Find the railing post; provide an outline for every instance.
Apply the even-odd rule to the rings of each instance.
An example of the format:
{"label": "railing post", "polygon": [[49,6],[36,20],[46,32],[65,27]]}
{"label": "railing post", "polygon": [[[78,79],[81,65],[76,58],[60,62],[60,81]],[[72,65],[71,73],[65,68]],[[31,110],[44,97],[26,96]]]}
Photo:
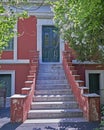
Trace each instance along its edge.
{"label": "railing post", "polygon": [[85,94],[83,95],[85,99],[84,105],[85,104],[83,107],[87,108],[82,110],[84,110],[84,114],[86,117],[88,121],[99,121],[99,123],[101,119],[100,110],[100,96],[96,94]]}
{"label": "railing post", "polygon": [[25,104],[24,103],[27,97],[27,95],[24,95],[16,94],[12,96],[11,99],[11,114],[12,112],[11,116],[11,120],[12,124],[14,122],[23,122],[27,117],[25,113],[28,111],[24,111]]}
{"label": "railing post", "polygon": [[70,60],[70,54],[66,54],[69,52],[63,52],[63,65],[66,76],[69,82],[74,95],[75,95],[75,97],[81,109],[83,110],[84,116],[88,121],[99,121],[100,123],[101,119],[100,104],[100,96],[94,93],[92,94],[90,94],[88,88],[83,86],[82,82],[83,83],[81,80],[81,86],[80,87],[80,82],[77,82],[74,76],[73,77],[74,66],[73,68],[71,63],[68,62],[72,62],[68,60]]}

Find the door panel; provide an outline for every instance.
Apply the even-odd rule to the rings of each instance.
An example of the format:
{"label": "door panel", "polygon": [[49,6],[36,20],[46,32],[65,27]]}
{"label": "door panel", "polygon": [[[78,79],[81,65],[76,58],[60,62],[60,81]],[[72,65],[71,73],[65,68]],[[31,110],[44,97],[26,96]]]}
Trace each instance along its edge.
{"label": "door panel", "polygon": [[59,37],[57,29],[53,26],[43,26],[42,31],[42,61],[45,62],[59,62],[60,57],[58,56],[60,56],[59,52],[60,54],[59,43]]}
{"label": "door panel", "polygon": [[99,90],[100,92],[100,74],[95,74],[91,73],[90,75],[89,73],[89,92],[92,93],[100,94]]}

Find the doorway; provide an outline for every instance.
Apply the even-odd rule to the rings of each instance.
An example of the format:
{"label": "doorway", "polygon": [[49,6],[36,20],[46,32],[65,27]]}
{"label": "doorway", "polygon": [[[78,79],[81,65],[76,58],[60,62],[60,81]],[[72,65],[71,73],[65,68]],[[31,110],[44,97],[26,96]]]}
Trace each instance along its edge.
{"label": "doorway", "polygon": [[89,76],[89,92],[91,93],[95,93],[100,95],[100,74],[98,73],[90,73]]}
{"label": "doorway", "polygon": [[3,87],[6,87],[7,92],[6,96],[9,97],[11,96],[11,74],[0,74],[0,81],[4,83]]}
{"label": "doorway", "polygon": [[42,62],[59,62],[60,60],[60,47],[59,42],[60,44],[59,39],[58,29],[54,26],[42,26]]}

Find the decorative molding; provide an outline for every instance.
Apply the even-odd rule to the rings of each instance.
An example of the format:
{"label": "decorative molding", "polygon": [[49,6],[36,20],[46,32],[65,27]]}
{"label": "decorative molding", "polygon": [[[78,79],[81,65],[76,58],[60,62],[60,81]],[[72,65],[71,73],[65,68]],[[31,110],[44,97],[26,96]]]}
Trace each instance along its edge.
{"label": "decorative molding", "polygon": [[[42,26],[45,25],[47,26],[54,25],[53,19],[37,19],[37,49],[40,53],[39,57],[40,55],[39,59],[40,63],[44,63],[42,61]],[[58,63],[62,63],[62,53],[64,49],[64,44],[62,39],[61,38],[60,36],[60,62]],[[48,61],[48,63],[49,63],[49,62]],[[55,63],[56,63],[56,62],[55,61]]]}
{"label": "decorative molding", "polygon": [[31,62],[28,60],[23,60],[25,59],[21,60],[0,60],[0,64],[29,64]]}
{"label": "decorative molding", "polygon": [[36,12],[38,13],[34,12],[30,12],[27,14],[31,15],[35,15],[38,19],[52,19],[54,15],[52,14],[54,13],[48,13],[50,12],[46,13],[48,12],[45,13],[41,12],[42,13]]}
{"label": "decorative molding", "polygon": [[[14,38],[14,58],[13,56],[14,60],[17,60],[17,35],[15,35]],[[17,24],[16,22],[15,29],[16,31],[17,29]]]}
{"label": "decorative molding", "polygon": [[89,61],[85,61],[83,62],[76,60],[72,60],[72,63],[75,64],[98,64],[98,63],[91,61],[93,62]]}

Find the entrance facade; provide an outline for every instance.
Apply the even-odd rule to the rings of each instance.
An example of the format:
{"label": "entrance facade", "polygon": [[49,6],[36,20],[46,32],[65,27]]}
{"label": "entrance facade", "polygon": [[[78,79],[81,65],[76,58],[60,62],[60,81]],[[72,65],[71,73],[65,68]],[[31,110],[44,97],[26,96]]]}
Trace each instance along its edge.
{"label": "entrance facade", "polygon": [[39,52],[39,62],[43,64],[48,63],[62,63],[62,53],[64,50],[64,42],[59,35],[58,36],[57,29],[55,27],[52,19],[37,19],[37,49]]}
{"label": "entrance facade", "polygon": [[59,37],[57,29],[53,26],[43,26],[42,29],[42,62],[59,62],[60,58],[60,52],[59,49],[60,51],[59,41]]}

